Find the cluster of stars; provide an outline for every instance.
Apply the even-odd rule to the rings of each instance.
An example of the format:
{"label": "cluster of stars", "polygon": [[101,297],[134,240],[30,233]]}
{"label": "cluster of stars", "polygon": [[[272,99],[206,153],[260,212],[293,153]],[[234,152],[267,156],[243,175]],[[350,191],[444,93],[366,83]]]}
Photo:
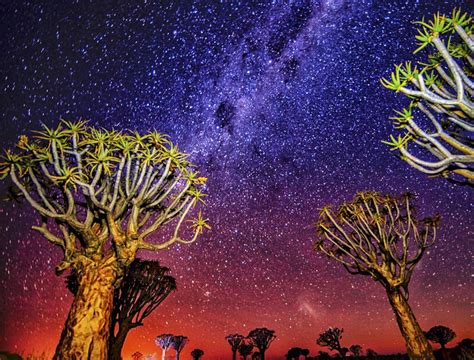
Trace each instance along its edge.
{"label": "cluster of stars", "polygon": [[[178,289],[146,321],[144,327],[132,331],[125,345],[124,354],[157,352],[152,339],[161,332],[181,333],[190,337],[192,347],[203,348],[207,359],[222,359],[230,355],[224,336],[263,326],[275,329],[277,337],[267,355],[278,359],[292,346],[308,347],[315,354],[317,334],[330,326],[344,327],[347,341],[384,352],[401,351],[404,345],[382,288],[367,278],[350,276],[342,267],[312,252],[313,226],[319,207],[351,198],[358,191],[369,189],[392,193],[415,191],[421,214],[441,213],[443,218],[439,239],[414,272],[410,302],[424,329],[441,323],[453,328],[460,338],[470,336],[467,315],[472,285],[468,285],[470,266],[468,239],[473,235],[471,190],[420,174],[390,154],[382,142],[392,130],[388,118],[402,100],[380,86],[379,79],[390,72],[392,64],[411,59],[415,46],[413,22],[440,10],[450,12],[454,6],[468,7],[466,0],[408,1],[301,0],[292,2],[208,2],[205,6],[183,2],[149,2],[113,5],[76,1],[67,6],[52,2],[10,3],[1,14],[3,29],[0,84],[2,120],[1,145],[8,148],[24,130],[38,129],[42,122],[52,125],[61,117],[90,119],[95,125],[111,128],[147,130],[153,128],[168,134],[192,157],[208,180],[208,201],[204,209],[214,228],[194,244],[156,253],[142,253],[143,258],[159,259],[177,280]],[[27,206],[4,202],[0,206],[0,292],[4,303],[0,309],[0,350],[51,352],[57,343],[72,298],[59,278],[53,272],[61,253],[28,228],[39,220]]]}

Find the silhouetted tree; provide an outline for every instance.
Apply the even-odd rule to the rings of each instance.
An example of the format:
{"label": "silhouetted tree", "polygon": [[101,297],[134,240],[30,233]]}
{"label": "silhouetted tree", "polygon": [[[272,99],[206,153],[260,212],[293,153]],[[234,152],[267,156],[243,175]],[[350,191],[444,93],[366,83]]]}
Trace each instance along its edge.
{"label": "silhouetted tree", "polygon": [[191,353],[192,359],[194,360],[198,360],[204,355],[204,351],[200,349],[194,349]]}
{"label": "silhouetted tree", "polygon": [[309,349],[302,349],[301,351],[301,355],[303,355],[305,359],[306,360],[308,358],[310,351]]}
{"label": "silhouetted tree", "polygon": [[[58,275],[71,266],[78,275],[78,292],[73,301],[53,359],[87,358],[100,360],[107,358],[114,290],[121,280],[124,271],[133,261],[138,250],[158,250],[167,248],[175,243],[187,243],[195,241],[200,233],[209,226],[200,213],[192,224],[193,234],[190,240],[184,240],[181,236],[183,224],[195,205],[204,198],[201,191],[206,179],[196,174],[187,158],[167,137],[154,131],[143,135],[135,132],[120,132],[91,127],[82,121],[74,122],[63,121],[55,128],[45,127],[31,140],[26,136],[21,136],[15,151],[7,151],[0,162],[0,179],[9,176],[16,188],[41,218],[41,225],[32,228],[63,251],[64,257],[56,268]],[[170,239],[160,243],[152,243],[146,240],[150,235],[173,219],[177,219],[171,230],[172,235]]]}
{"label": "silhouetted tree", "polygon": [[239,334],[233,334],[226,336],[226,338],[225,338],[231,347],[232,355],[232,359],[235,360],[236,360],[236,354],[242,341],[244,338],[244,336]]}
{"label": "silhouetted tree", "polygon": [[[134,328],[143,325],[143,320],[153,312],[162,302],[176,287],[175,281],[173,277],[166,275],[169,269],[160,266],[158,261],[135,259],[129,268],[125,270],[123,279],[119,287],[115,289],[114,296],[109,343],[109,353],[108,360],[121,360],[121,352],[124,342],[129,331]],[[72,272],[67,278],[67,288],[76,295],[78,286],[76,272]]]}
{"label": "silhouetted tree", "polygon": [[134,352],[136,353],[132,354],[132,360],[140,360],[143,356],[143,354],[139,352]]}
{"label": "silhouetted tree", "polygon": [[290,360],[292,359],[299,360],[300,355],[302,355],[302,349],[298,347],[292,347],[294,348],[290,348],[287,354],[287,359]]}
{"label": "silhouetted tree", "polygon": [[329,353],[323,351],[319,351],[318,354],[318,359],[321,360],[329,360],[331,359],[331,355],[330,357]]}
{"label": "silhouetted tree", "polygon": [[444,349],[447,343],[453,340],[456,336],[455,332],[451,329],[447,327],[440,325],[430,328],[430,330],[425,333],[426,338],[432,342],[440,344],[441,348]]}
{"label": "silhouetted tree", "polygon": [[246,360],[248,356],[252,353],[254,347],[253,344],[245,342],[242,342],[240,345],[238,350],[240,355],[243,357],[243,360]]}
{"label": "silhouetted tree", "polygon": [[349,347],[349,349],[356,358],[357,358],[362,355],[362,347],[360,345],[354,344]]}
{"label": "silhouetted tree", "polygon": [[412,359],[434,360],[432,349],[425,337],[408,303],[408,286],[415,267],[421,259],[426,250],[435,240],[438,217],[428,218],[420,220],[416,218],[409,193],[399,197],[383,195],[375,192],[359,192],[352,201],[343,204],[333,211],[328,205],[321,210],[319,219],[316,225],[319,239],[315,244],[316,250],[341,263],[352,274],[369,275],[384,286],[401,332],[405,340],[408,356]]}
{"label": "silhouetted tree", "polygon": [[[472,101],[473,91],[473,70],[472,54],[474,50],[474,43],[472,39],[472,19],[468,13],[462,14],[460,9],[455,9],[451,16],[438,13],[430,20],[416,22],[422,25],[416,37],[420,45],[415,53],[424,48],[430,48],[433,52],[428,55],[428,59],[413,66],[411,61],[395,66],[395,70],[391,75],[391,80],[382,79],[382,85],[395,92],[403,94],[411,100],[410,105],[392,117],[396,128],[401,129],[404,133],[396,138],[391,134],[391,140],[386,142],[392,149],[400,151],[400,158],[416,169],[428,175],[439,175],[473,185],[474,181],[474,148],[472,140],[474,133],[474,105]],[[421,121],[417,119],[418,115],[426,118]],[[410,144],[415,151],[409,150]]]}
{"label": "silhouetted tree", "polygon": [[348,351],[347,348],[341,346],[340,341],[342,338],[342,334],[344,330],[336,327],[331,327],[322,333],[321,333],[316,341],[317,344],[324,347],[328,347],[330,350],[334,350],[338,351],[340,355],[344,358]]}
{"label": "silhouetted tree", "polygon": [[366,355],[367,359],[376,359],[378,355],[378,353],[374,350],[369,348],[368,350],[367,348]]}
{"label": "silhouetted tree", "polygon": [[274,330],[270,330],[266,328],[257,328],[249,332],[248,337],[252,343],[259,351],[261,360],[265,360],[265,352],[269,347],[272,341],[276,338]]}
{"label": "silhouetted tree", "polygon": [[474,359],[474,340],[469,338],[465,338],[458,343],[457,347],[459,360],[470,360]]}
{"label": "silhouetted tree", "polygon": [[158,336],[157,336],[155,340],[156,345],[159,346],[162,350],[162,360],[166,360],[166,353],[168,350],[172,345],[174,337],[174,335],[170,334],[162,334]]}
{"label": "silhouetted tree", "polygon": [[176,352],[176,360],[179,360],[179,357],[181,352],[184,348],[185,346],[188,342],[188,338],[185,336],[180,335],[178,336],[173,336],[172,343],[171,341],[171,346]]}

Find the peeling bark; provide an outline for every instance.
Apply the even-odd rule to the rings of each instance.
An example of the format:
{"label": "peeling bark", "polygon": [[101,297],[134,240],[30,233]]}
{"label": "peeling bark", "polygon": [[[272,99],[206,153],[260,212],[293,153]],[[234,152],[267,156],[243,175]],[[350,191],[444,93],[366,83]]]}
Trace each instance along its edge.
{"label": "peeling bark", "polygon": [[108,342],[113,301],[114,285],[118,275],[116,262],[103,259],[98,261],[87,260],[83,261],[78,271],[79,288],[73,302],[63,331],[53,359],[58,360],[77,360],[81,359],[106,360],[108,353]]}

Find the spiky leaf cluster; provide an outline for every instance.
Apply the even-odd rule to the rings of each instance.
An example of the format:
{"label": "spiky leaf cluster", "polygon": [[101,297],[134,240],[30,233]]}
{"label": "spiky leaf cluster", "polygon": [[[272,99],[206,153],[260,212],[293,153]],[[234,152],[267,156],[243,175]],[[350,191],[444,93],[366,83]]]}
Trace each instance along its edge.
{"label": "spiky leaf cluster", "polygon": [[[191,238],[187,241],[181,237],[183,224],[196,205],[204,202],[205,195],[203,191],[207,179],[199,175],[187,154],[180,151],[177,145],[173,144],[166,135],[153,131],[142,134],[137,132],[109,130],[90,126],[84,121],[73,122],[62,120],[57,127],[43,126],[43,130],[34,132],[32,138],[21,135],[15,149],[6,151],[0,163],[0,173],[3,178],[9,176],[19,192],[42,217],[42,225],[34,228],[53,243],[62,247],[65,252],[65,261],[58,267],[61,271],[74,262],[73,255],[78,253],[78,244],[82,247],[81,255],[92,256],[102,256],[107,241],[112,241],[116,257],[126,262],[131,262],[137,249],[160,250],[176,242],[187,243],[193,242],[209,225],[200,212],[190,225]],[[174,221],[175,226],[170,238],[158,244],[147,242],[146,238],[159,228]]]}
{"label": "spiky leaf cluster", "polygon": [[401,134],[391,135],[389,140],[383,142],[400,153],[400,158],[421,172],[434,176],[443,176],[455,181],[467,182],[471,186],[474,180],[474,144],[473,140],[474,122],[474,104],[473,100],[474,88],[474,62],[472,55],[474,48],[473,22],[471,16],[457,8],[449,16],[436,13],[432,19],[415,22],[420,26],[417,37],[418,47],[414,52],[427,51],[427,61],[420,61],[415,65],[410,61],[396,65],[389,78],[381,79],[383,86],[395,92],[400,92],[411,100],[407,108],[395,111],[396,115],[392,117],[395,128],[401,130]]}

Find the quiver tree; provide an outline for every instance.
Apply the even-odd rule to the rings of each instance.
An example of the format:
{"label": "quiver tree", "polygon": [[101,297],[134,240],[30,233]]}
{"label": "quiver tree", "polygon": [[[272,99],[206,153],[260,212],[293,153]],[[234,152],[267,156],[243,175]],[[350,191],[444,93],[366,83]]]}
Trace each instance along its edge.
{"label": "quiver tree", "polygon": [[396,137],[391,134],[390,141],[384,142],[399,152],[400,157],[417,170],[430,175],[439,175],[474,184],[474,150],[472,137],[474,129],[474,84],[473,80],[474,66],[472,55],[474,44],[472,20],[468,14],[455,9],[451,16],[435,14],[433,20],[416,22],[421,26],[416,37],[420,45],[415,52],[428,49],[431,51],[424,62],[420,62],[414,67],[410,61],[396,66],[390,80],[382,79],[382,84],[392,91],[403,94],[411,100],[409,106],[397,112],[392,118],[397,129],[402,129],[402,133]]}
{"label": "quiver tree", "polygon": [[333,327],[329,327],[327,330],[321,333],[316,341],[317,344],[324,347],[328,347],[330,350],[339,352],[339,353],[343,359],[349,350],[346,348],[341,346],[340,341],[342,338],[342,334],[344,330],[341,328]]}
{"label": "quiver tree", "polygon": [[[0,173],[4,179],[9,176],[18,191],[41,217],[41,225],[32,227],[50,242],[63,250],[64,258],[55,269],[59,274],[71,266],[77,274],[78,290],[73,302],[54,359],[89,358],[106,360],[114,289],[119,284],[124,271],[132,262],[139,249],[154,250],[164,249],[175,243],[191,243],[208,226],[200,212],[193,223],[189,241],[183,238],[183,224],[195,205],[204,198],[201,189],[206,180],[192,171],[186,154],[179,152],[177,147],[163,135],[153,131],[142,135],[138,133],[125,133],[94,128],[81,121],[75,123],[64,121],[56,128],[44,127],[44,131],[37,131],[33,141],[22,135],[14,151],[7,150],[0,164]],[[160,242],[150,242],[148,237],[165,224],[169,224],[170,237]]]}
{"label": "quiver tree", "polygon": [[265,351],[269,348],[270,344],[276,339],[275,332],[276,331],[265,328],[257,328],[249,332],[247,337],[251,342],[259,351],[261,360],[265,360]]}
{"label": "quiver tree", "polygon": [[174,335],[170,334],[161,334],[155,338],[155,341],[156,345],[162,349],[162,360],[166,360],[166,353],[168,350],[172,345],[174,337]]}
{"label": "quiver tree", "polygon": [[451,329],[442,325],[438,325],[431,328],[425,334],[426,338],[431,342],[440,344],[442,353],[445,358],[446,356],[446,344],[454,339],[456,336],[455,332]]}
{"label": "quiver tree", "polygon": [[233,334],[226,336],[226,338],[225,338],[231,347],[232,355],[232,359],[235,360],[236,360],[236,354],[238,350],[240,345],[242,342],[244,338],[244,336],[239,334]]}
{"label": "quiver tree", "polygon": [[204,355],[204,351],[200,349],[194,349],[193,351],[192,349],[191,356],[193,360],[198,360]]}
{"label": "quiver tree", "polygon": [[302,355],[302,349],[298,347],[292,347],[294,348],[290,348],[286,356],[286,359],[289,360],[299,360],[300,355]]}
{"label": "quiver tree", "polygon": [[[175,279],[167,274],[170,269],[160,266],[158,261],[152,260],[145,260],[135,259],[129,267],[125,269],[123,278],[119,287],[115,289],[111,322],[111,330],[109,340],[109,349],[108,360],[120,360],[122,348],[129,331],[134,328],[143,325],[143,320],[155,310],[172,291],[176,289],[176,284]],[[67,287],[73,294],[77,293],[78,286],[76,273],[74,272],[67,277]]]}
{"label": "quiver tree", "polygon": [[242,355],[243,360],[247,360],[247,358],[252,352],[254,347],[253,344],[243,341],[239,346],[238,351],[240,355],[241,357]]}
{"label": "quiver tree", "polygon": [[115,290],[114,297],[114,302],[111,321],[111,331],[109,344],[109,355],[108,360],[120,360],[122,347],[129,331],[134,328],[143,325],[143,320],[153,312],[176,287],[175,279],[167,274],[170,269],[160,266],[158,261],[135,259],[129,268],[125,270],[125,275],[119,287]]}
{"label": "quiver tree", "polygon": [[171,347],[175,350],[176,354],[176,360],[179,360],[180,354],[183,349],[188,342],[188,337],[180,335],[176,336],[174,336],[171,345]]}
{"label": "quiver tree", "polygon": [[356,344],[349,346],[350,353],[351,352],[354,356],[355,358],[359,358],[362,354],[362,347],[360,345]]}
{"label": "quiver tree", "polygon": [[384,286],[401,332],[404,338],[410,359],[434,359],[431,347],[427,341],[408,303],[408,286],[414,269],[426,250],[435,240],[438,217],[420,219],[416,218],[410,195],[406,194],[399,197],[385,196],[375,192],[361,192],[350,202],[344,203],[335,210],[325,207],[320,211],[320,217],[316,224],[318,239],[315,243],[316,250],[341,263],[352,274],[368,275]]}
{"label": "quiver tree", "polygon": [[461,360],[470,360],[474,359],[474,340],[469,338],[465,338],[458,343],[457,347],[458,359]]}
{"label": "quiver tree", "polygon": [[378,355],[378,353],[374,350],[369,348],[368,350],[367,348],[366,354],[366,358],[369,359],[376,359]]}

